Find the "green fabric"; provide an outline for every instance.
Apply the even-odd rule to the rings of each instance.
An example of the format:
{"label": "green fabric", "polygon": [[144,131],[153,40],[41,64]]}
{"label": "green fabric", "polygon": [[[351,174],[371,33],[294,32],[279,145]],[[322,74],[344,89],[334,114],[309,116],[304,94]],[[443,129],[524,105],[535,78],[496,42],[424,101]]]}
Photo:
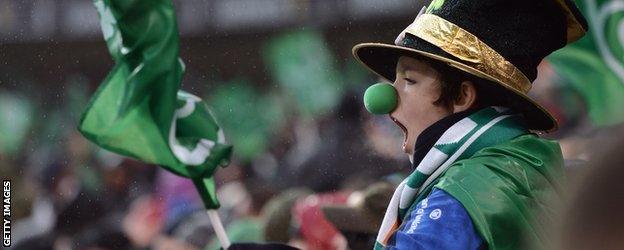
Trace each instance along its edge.
{"label": "green fabric", "polygon": [[470,158],[477,152],[484,148],[503,143],[528,133],[520,116],[514,114],[509,109],[500,107],[487,107],[471,114],[457,122],[450,127],[439,137],[434,145],[420,161],[413,172],[402,182],[398,185],[388,206],[377,237],[376,249],[387,244],[388,239],[397,231],[396,225],[405,223],[405,218],[418,202],[418,196],[422,197],[422,193],[430,191],[430,183],[434,183],[443,174],[457,162]]}
{"label": "green fabric", "polygon": [[226,164],[231,152],[231,147],[224,144],[223,134],[206,105],[197,97],[178,90],[184,69],[183,65],[179,57],[178,33],[173,5],[170,0],[96,0],[94,3],[100,16],[102,30],[110,53],[116,64],[92,98],[80,121],[79,130],[87,138],[99,146],[113,152],[138,159],[151,164],[157,164],[178,175],[193,179],[207,208],[219,208],[212,176],[217,166]]}
{"label": "green fabric", "polygon": [[236,150],[234,153],[237,159],[246,162],[250,162],[259,155],[266,151],[270,144],[271,139],[282,126],[285,120],[284,111],[284,106],[279,95],[275,92],[269,91],[265,93],[260,92],[255,88],[253,83],[243,79],[237,79],[225,82],[213,90],[206,99],[214,110],[225,131],[228,136],[229,141],[236,145]]}
{"label": "green fabric", "polygon": [[[444,166],[451,166],[456,161],[468,158],[475,154],[480,149],[503,142],[524,134],[528,133],[520,117],[511,115],[508,111],[498,111],[493,108],[485,108],[473,114],[452,126],[442,135],[408,178],[403,192],[410,189],[419,190],[431,178],[430,182],[436,181],[437,177],[431,175],[435,172],[440,171],[445,171]],[[413,204],[413,202],[404,205],[400,204],[399,218],[403,218]],[[407,201],[404,195],[401,195],[401,202]],[[451,160],[456,153],[458,158]],[[432,154],[435,149],[439,154]],[[468,130],[462,127],[473,127]],[[461,134],[461,138],[454,137]],[[439,167],[435,164],[441,164]],[[439,171],[438,168],[444,168]],[[449,134],[455,136],[447,136]]]}
{"label": "green fabric", "polygon": [[11,155],[16,154],[20,151],[25,140],[28,136],[28,132],[33,124],[35,108],[30,99],[18,93],[4,92],[0,92],[0,154],[6,154]]}
{"label": "green fabric", "polygon": [[[518,137],[508,142],[482,149],[470,158],[457,162],[452,166],[437,180],[436,184],[430,185],[418,201],[427,196],[433,187],[444,190],[459,201],[466,208],[477,230],[488,245],[489,249],[514,249],[523,248],[525,239],[528,245],[539,247],[545,245],[547,241],[539,232],[543,231],[551,222],[555,212],[553,205],[560,198],[558,193],[563,177],[563,160],[558,143],[529,134]],[[534,220],[538,214],[541,220]]]}
{"label": "green fabric", "polygon": [[329,48],[321,33],[317,31],[306,30],[290,32],[277,36],[269,41],[263,51],[264,60],[271,75],[284,91],[285,96],[299,112],[299,116],[310,117],[316,117],[329,113],[339,104],[344,88],[344,82],[339,70],[335,64],[336,60],[332,52]]}
{"label": "green fabric", "polygon": [[585,100],[590,118],[594,124],[600,126],[611,125],[624,122],[624,71],[624,48],[622,44],[624,40],[623,32],[624,6],[620,0],[602,0],[582,1],[576,0],[577,5],[583,14],[587,17],[590,29],[587,35],[580,40],[550,55],[547,59],[558,73],[575,89],[580,93]]}

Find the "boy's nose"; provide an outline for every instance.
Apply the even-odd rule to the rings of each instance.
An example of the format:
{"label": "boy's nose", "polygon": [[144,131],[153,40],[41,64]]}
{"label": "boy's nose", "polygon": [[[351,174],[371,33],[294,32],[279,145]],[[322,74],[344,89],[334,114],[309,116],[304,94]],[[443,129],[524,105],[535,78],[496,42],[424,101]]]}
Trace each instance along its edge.
{"label": "boy's nose", "polygon": [[386,83],[378,83],[371,86],[365,91],[364,96],[364,104],[366,108],[370,113],[379,115],[382,114],[388,114],[392,112],[397,106],[397,100],[398,98],[396,89],[390,84]]}

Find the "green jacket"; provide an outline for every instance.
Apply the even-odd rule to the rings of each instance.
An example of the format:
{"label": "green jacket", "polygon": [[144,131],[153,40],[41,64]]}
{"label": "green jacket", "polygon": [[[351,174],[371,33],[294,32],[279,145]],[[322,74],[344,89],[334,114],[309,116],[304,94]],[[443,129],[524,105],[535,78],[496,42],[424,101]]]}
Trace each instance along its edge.
{"label": "green jacket", "polygon": [[417,198],[412,207],[428,195],[433,187],[443,190],[459,201],[467,211],[481,237],[488,245],[488,249],[516,249],[530,247],[545,248],[548,239],[541,233],[553,222],[555,211],[554,205],[560,198],[560,187],[564,177],[563,168],[563,160],[559,144],[553,141],[540,138],[532,134],[525,134],[507,142],[479,150],[470,158],[456,162],[434,182],[424,189],[423,193]]}

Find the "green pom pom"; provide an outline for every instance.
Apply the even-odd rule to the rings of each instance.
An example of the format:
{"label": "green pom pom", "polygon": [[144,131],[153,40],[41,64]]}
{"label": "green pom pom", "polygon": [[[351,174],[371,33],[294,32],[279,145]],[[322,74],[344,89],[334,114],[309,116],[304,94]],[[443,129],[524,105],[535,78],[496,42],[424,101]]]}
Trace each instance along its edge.
{"label": "green pom pom", "polygon": [[370,113],[375,114],[387,114],[391,112],[396,108],[397,104],[397,94],[395,89],[392,85],[385,83],[378,83],[371,86],[365,91],[364,98],[364,104],[366,108]]}

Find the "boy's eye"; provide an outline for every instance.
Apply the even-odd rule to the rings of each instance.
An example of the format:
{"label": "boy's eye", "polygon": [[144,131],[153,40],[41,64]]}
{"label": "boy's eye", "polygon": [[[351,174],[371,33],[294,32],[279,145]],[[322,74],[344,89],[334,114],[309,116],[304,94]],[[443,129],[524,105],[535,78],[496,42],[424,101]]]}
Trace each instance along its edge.
{"label": "boy's eye", "polygon": [[404,79],[407,83],[409,85],[415,84],[416,82],[416,81],[409,78],[404,78]]}

